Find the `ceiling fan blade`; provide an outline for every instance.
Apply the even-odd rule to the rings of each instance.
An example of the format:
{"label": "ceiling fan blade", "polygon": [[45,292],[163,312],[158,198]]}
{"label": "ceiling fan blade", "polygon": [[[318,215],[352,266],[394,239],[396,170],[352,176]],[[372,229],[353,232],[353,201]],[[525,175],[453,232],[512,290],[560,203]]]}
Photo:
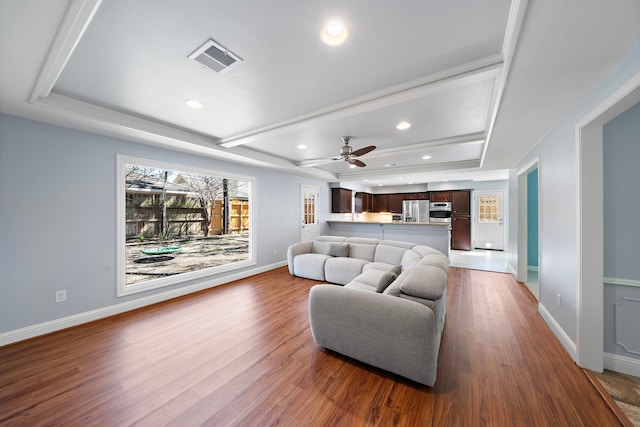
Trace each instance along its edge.
{"label": "ceiling fan blade", "polygon": [[349,162],[349,163],[354,165],[358,167],[365,167],[366,165],[365,163],[359,160],[355,159],[351,159]]}
{"label": "ceiling fan blade", "polygon": [[363,147],[363,148],[356,150],[351,153],[351,156],[361,156],[370,152],[377,148],[374,146],[373,145],[371,146]]}
{"label": "ceiling fan blade", "polygon": [[317,159],[310,159],[297,162],[297,166],[306,167],[310,167],[322,164],[331,162],[335,160],[341,160],[341,158],[319,158]]}

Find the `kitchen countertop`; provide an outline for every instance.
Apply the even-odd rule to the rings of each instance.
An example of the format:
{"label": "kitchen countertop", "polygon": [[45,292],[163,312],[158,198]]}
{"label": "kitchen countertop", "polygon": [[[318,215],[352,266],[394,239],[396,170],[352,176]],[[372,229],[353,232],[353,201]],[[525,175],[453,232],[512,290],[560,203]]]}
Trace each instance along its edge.
{"label": "kitchen countertop", "polygon": [[341,223],[350,224],[348,223],[357,224],[368,224],[391,225],[411,225],[444,226],[450,226],[450,223],[426,222],[413,222],[391,221],[361,221],[357,220],[355,221],[349,220],[327,220],[328,223]]}

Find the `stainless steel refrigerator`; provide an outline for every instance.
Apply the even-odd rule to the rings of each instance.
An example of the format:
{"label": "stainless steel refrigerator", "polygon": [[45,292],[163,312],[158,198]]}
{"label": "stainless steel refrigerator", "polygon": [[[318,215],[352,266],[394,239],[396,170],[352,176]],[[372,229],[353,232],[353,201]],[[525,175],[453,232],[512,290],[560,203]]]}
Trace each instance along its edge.
{"label": "stainless steel refrigerator", "polygon": [[429,200],[403,200],[403,222],[429,222]]}

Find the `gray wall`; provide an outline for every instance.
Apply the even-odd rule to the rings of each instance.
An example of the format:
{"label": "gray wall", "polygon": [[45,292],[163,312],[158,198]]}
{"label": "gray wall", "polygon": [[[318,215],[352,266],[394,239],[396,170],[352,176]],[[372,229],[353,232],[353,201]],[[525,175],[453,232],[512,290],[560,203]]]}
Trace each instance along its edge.
{"label": "gray wall", "polygon": [[[68,129],[4,115],[0,115],[0,253],[0,277],[2,293],[0,300],[0,338],[4,333],[90,312],[183,287],[207,284],[205,279],[116,299],[116,153],[256,177],[258,197],[255,201],[257,258],[257,266],[246,271],[269,267],[284,262],[288,245],[300,239],[300,184],[319,186],[321,221],[328,218],[330,198],[326,182],[223,161]],[[55,290],[67,289],[68,301],[55,304]],[[215,276],[220,279],[231,272]]]}
{"label": "gray wall", "polygon": [[[640,71],[640,42],[594,86],[581,100],[577,102],[518,164],[510,174],[510,192],[513,196],[510,206],[510,233],[510,250],[515,251],[517,247],[517,188],[517,172],[539,157],[539,177],[540,227],[539,231],[540,255],[539,261],[540,301],[570,341],[576,342],[578,313],[577,298],[578,289],[576,265],[578,257],[576,242],[577,225],[575,220],[576,216],[578,183],[576,174],[575,125],[602,102],[614,93],[625,83]],[[512,270],[517,271],[517,254],[510,259]],[[559,307],[556,302],[556,293],[561,295],[561,303]]]}
{"label": "gray wall", "polygon": [[[640,214],[640,172],[638,165],[640,158],[640,103],[631,108],[609,122],[603,127],[604,191],[604,250],[605,304],[604,310],[605,322],[605,352],[632,358],[640,359],[640,309]],[[622,282],[628,281],[636,286],[626,286],[606,282]]]}

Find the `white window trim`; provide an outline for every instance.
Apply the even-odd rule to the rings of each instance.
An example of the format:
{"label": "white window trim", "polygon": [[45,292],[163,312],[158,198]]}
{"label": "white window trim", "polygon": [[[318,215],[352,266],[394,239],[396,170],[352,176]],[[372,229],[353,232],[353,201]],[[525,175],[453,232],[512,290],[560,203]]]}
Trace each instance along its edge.
{"label": "white window trim", "polygon": [[[149,159],[127,156],[117,154],[116,159],[116,210],[117,222],[116,229],[117,235],[116,239],[117,247],[116,253],[117,289],[117,298],[129,295],[183,283],[194,280],[210,277],[215,275],[248,267],[257,264],[257,251],[255,222],[256,178],[213,170]],[[199,174],[213,175],[236,180],[248,181],[250,189],[249,218],[249,260],[208,268],[196,271],[178,274],[128,285],[126,283],[126,255],[125,251],[126,235],[125,170],[125,164],[133,164],[147,167],[167,169]]]}

